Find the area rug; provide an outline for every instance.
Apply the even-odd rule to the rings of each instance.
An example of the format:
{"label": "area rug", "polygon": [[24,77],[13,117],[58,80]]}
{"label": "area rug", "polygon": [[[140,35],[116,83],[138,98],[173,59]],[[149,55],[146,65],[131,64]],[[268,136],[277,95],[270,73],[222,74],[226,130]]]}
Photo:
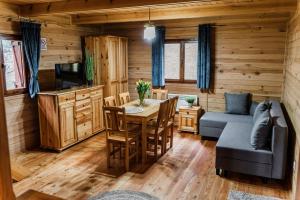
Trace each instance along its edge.
{"label": "area rug", "polygon": [[282,200],[279,198],[271,197],[260,195],[256,195],[252,194],[239,191],[231,190],[228,195],[228,196],[227,200]]}
{"label": "area rug", "polygon": [[117,191],[106,192],[98,195],[94,197],[89,198],[88,200],[159,200],[158,198],[150,195],[146,193],[134,191],[124,190],[115,190]]}

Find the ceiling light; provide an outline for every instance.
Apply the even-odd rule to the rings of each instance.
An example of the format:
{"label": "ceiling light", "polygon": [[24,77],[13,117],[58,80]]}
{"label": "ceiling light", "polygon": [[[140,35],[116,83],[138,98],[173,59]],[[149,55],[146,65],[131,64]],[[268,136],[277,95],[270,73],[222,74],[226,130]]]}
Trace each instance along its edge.
{"label": "ceiling light", "polygon": [[149,22],[144,25],[144,39],[150,41],[151,41],[156,37],[155,28],[154,24],[151,23],[150,18],[150,7],[149,9]]}

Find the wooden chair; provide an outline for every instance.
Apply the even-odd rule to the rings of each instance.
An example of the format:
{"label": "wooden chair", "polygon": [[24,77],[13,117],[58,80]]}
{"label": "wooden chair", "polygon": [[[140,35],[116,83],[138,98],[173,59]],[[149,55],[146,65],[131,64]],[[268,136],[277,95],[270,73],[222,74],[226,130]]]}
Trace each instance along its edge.
{"label": "wooden chair", "polygon": [[162,89],[152,89],[151,92],[151,98],[153,99],[164,100],[168,99],[168,90]]}
{"label": "wooden chair", "polygon": [[[113,107],[103,107],[104,116],[104,120],[106,133],[107,151],[107,167],[110,167],[110,159],[113,154],[115,159],[115,153],[120,152],[120,163],[122,157],[121,155],[123,151],[125,155],[124,157],[125,167],[126,171],[129,171],[129,164],[130,160],[134,157],[136,158],[136,163],[138,163],[139,141],[139,129],[129,131],[127,126],[127,122],[125,112],[125,108]],[[115,149],[116,146],[120,148]]]}
{"label": "wooden chair", "polygon": [[119,96],[119,101],[120,105],[123,105],[129,102],[130,102],[130,96],[129,92],[123,92],[125,93],[120,93]]}
{"label": "wooden chair", "polygon": [[166,143],[165,145],[166,149],[164,150],[167,150],[167,144],[169,140],[170,142],[170,147],[168,148],[172,148],[173,146],[173,141],[174,127],[175,121],[176,109],[179,97],[178,96],[172,97],[174,98],[169,99],[169,117],[167,126]]}
{"label": "wooden chair", "polygon": [[[168,114],[169,104],[169,100],[168,100],[161,102],[160,106],[156,123],[147,126],[147,151],[151,151],[154,152],[154,156],[156,161],[158,158],[158,147],[160,144],[161,148],[161,157],[164,153],[165,145],[164,147],[166,136],[165,137],[168,120]],[[149,149],[149,146],[153,146],[154,147],[153,149]]]}
{"label": "wooden chair", "polygon": [[105,97],[104,100],[104,106],[111,107],[116,107],[117,105],[116,97],[114,96],[108,96],[110,97]]}

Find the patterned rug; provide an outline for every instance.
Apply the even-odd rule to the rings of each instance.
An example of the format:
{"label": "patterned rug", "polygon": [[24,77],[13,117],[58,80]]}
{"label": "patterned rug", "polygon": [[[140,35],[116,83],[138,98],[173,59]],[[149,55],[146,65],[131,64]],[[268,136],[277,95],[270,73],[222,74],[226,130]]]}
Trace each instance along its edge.
{"label": "patterned rug", "polygon": [[228,195],[228,196],[227,200],[282,200],[279,198],[271,197],[260,195],[256,195],[252,194],[239,191],[231,190]]}
{"label": "patterned rug", "polygon": [[115,190],[117,191],[106,192],[98,195],[94,197],[89,198],[88,200],[159,200],[159,199],[146,193],[134,191],[124,190]]}

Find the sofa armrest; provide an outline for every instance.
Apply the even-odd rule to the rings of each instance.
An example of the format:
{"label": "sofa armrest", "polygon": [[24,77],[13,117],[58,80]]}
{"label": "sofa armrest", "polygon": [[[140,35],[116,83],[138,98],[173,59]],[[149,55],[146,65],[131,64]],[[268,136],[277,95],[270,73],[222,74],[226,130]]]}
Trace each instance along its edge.
{"label": "sofa armrest", "polygon": [[287,127],[281,127],[277,125],[278,126],[273,126],[272,137],[272,147],[273,157],[272,174],[272,178],[279,179],[284,179],[285,177],[286,166],[287,158],[288,135],[288,131]]}

